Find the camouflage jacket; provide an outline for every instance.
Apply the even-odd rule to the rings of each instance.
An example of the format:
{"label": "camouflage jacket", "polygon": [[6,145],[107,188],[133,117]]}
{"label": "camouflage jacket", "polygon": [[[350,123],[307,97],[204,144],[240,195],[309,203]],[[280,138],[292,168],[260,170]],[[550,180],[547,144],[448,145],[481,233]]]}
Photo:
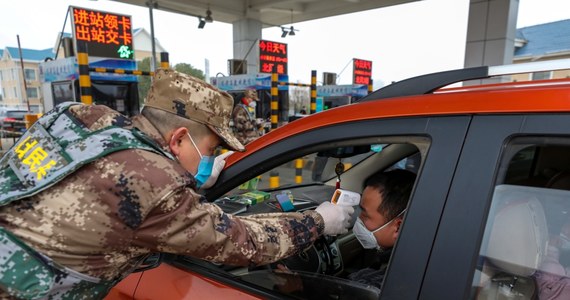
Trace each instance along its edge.
{"label": "camouflage jacket", "polygon": [[248,107],[242,104],[237,104],[234,109],[232,113],[232,117],[234,126],[234,133],[237,138],[241,143],[245,145],[260,137],[260,134],[258,130],[258,127],[255,122],[255,118],[248,112]]}
{"label": "camouflage jacket", "polygon": [[[112,280],[131,270],[139,256],[152,252],[163,252],[187,255],[221,263],[246,266],[269,263],[291,255],[309,246],[323,232],[324,224],[321,216],[316,212],[269,214],[241,217],[225,214],[218,206],[208,203],[205,198],[195,192],[195,179],[176,162],[153,152],[137,149],[130,149],[112,153],[84,166],[51,187],[31,197],[16,201],[0,208],[0,225],[10,231],[22,241],[59,264],[81,273],[106,280]],[[167,144],[154,126],[141,115],[131,120],[104,106],[96,105],[89,106],[77,105],[69,109],[82,125],[94,131],[114,124],[128,129],[135,126],[168,151]]]}

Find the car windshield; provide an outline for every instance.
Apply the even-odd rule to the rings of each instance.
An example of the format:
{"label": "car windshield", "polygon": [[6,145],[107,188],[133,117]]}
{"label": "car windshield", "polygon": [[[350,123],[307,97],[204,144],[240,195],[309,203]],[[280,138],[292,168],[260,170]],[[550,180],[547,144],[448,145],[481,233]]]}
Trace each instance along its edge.
{"label": "car windshield", "polygon": [[282,188],[284,187],[291,188],[298,186],[309,184],[321,184],[333,180],[338,177],[337,172],[343,173],[344,172],[365,160],[374,154],[379,152],[389,145],[385,144],[379,144],[375,145],[367,145],[361,146],[341,147],[309,154],[295,160],[290,161],[252,179],[231,191],[227,195],[239,194],[249,190],[270,190],[276,187],[273,179],[277,177],[279,181],[278,186]]}

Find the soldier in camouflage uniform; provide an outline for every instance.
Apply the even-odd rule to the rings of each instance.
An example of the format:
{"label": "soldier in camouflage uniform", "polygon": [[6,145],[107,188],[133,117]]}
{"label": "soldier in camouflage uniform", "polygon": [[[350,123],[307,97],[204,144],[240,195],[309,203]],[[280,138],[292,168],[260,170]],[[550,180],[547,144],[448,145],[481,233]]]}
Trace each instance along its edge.
{"label": "soldier in camouflage uniform", "polygon": [[233,150],[241,151],[245,148],[230,133],[229,122],[233,101],[230,95],[192,77],[169,70],[158,70],[141,115],[130,119],[102,105],[62,104],[44,116],[0,159],[0,297],[31,299],[99,299],[104,297],[112,286],[131,272],[146,254],[160,252],[188,255],[219,263],[248,266],[271,263],[305,249],[320,235],[346,232],[352,208],[337,207],[326,201],[314,211],[299,213],[265,214],[242,217],[227,214],[196,192],[197,186],[205,187],[210,178],[216,179],[224,159],[215,159],[213,168],[211,154],[220,143]]}
{"label": "soldier in camouflage uniform", "polygon": [[239,142],[245,145],[260,137],[259,127],[256,120],[255,111],[256,104],[259,99],[255,90],[246,90],[240,103],[236,104],[232,113],[233,127],[235,135]]}

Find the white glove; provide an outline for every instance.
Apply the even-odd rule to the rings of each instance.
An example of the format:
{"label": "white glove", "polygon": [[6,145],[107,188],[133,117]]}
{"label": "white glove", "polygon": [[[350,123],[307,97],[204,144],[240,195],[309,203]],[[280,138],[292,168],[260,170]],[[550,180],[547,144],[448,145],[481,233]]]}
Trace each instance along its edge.
{"label": "white glove", "polygon": [[324,234],[329,235],[333,235],[342,234],[348,232],[348,228],[350,224],[351,217],[354,212],[354,208],[350,206],[335,205],[327,201],[320,204],[320,205],[314,210],[321,215],[323,219],[325,224],[324,229]]}
{"label": "white glove", "polygon": [[215,184],[217,180],[219,175],[223,169],[225,165],[226,161],[225,160],[228,156],[234,153],[234,151],[227,151],[226,153],[219,155],[215,157],[212,169],[212,173],[211,174],[206,181],[200,188],[201,189],[207,189],[214,185]]}

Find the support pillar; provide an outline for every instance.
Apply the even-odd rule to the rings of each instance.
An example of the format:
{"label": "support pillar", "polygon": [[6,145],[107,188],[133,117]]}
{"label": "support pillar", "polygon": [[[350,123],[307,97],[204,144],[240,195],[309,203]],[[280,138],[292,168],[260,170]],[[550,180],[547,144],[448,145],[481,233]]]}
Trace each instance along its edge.
{"label": "support pillar", "polygon": [[[519,0],[471,0],[470,2],[464,67],[484,66],[485,65],[492,66],[509,64],[513,64],[514,48],[514,42],[516,34],[516,25],[518,10]],[[481,82],[490,83],[505,81],[509,79],[494,78],[482,80]]]}

